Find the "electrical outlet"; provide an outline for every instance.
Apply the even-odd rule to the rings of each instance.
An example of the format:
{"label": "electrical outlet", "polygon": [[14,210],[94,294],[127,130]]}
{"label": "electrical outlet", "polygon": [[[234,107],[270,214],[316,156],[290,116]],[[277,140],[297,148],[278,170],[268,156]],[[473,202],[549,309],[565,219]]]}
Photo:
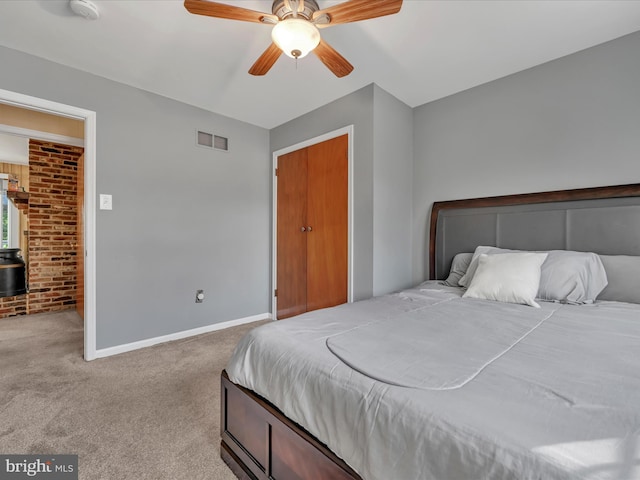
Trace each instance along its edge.
{"label": "electrical outlet", "polygon": [[204,291],[202,290],[196,290],[195,304],[196,303],[203,303],[205,297],[204,295]]}

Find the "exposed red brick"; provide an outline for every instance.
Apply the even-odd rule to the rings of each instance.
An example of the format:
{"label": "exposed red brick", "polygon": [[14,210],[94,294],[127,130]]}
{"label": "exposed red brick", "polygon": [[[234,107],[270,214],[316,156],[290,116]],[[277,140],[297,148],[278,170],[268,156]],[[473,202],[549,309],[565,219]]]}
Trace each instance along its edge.
{"label": "exposed red brick", "polygon": [[83,152],[83,148],[30,139],[29,148],[29,185],[30,197],[28,213],[29,219],[29,294],[14,297],[0,298],[0,318],[31,313],[40,313],[71,308],[75,304],[76,292],[76,256],[75,246],[77,242],[77,183],[78,161]]}

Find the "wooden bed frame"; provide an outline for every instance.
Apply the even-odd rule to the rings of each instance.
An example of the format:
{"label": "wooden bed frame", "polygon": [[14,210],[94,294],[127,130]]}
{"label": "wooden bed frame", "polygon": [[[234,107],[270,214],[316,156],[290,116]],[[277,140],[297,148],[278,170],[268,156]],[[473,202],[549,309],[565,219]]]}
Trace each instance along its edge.
{"label": "wooden bed frame", "polygon": [[[224,370],[221,375],[221,457],[239,479],[264,480],[363,480],[349,466],[299,425],[289,419],[273,405],[253,392],[233,383]],[[429,253],[430,263],[430,279],[435,279],[435,243],[438,212],[447,209],[487,207],[610,198],[640,197],[640,184],[625,185],[472,199],[441,202],[435,202],[431,212]]]}
{"label": "wooden bed frame", "polygon": [[229,380],[225,370],[221,376],[221,457],[239,479],[316,480],[330,479],[335,480],[362,480],[354,471],[324,445],[298,425],[290,420],[272,404],[249,390],[235,384]]}

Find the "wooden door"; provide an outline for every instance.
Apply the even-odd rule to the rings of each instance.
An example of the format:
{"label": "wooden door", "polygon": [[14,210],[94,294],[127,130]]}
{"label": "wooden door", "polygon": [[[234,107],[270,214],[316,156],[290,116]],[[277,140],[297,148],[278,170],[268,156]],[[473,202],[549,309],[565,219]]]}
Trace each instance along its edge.
{"label": "wooden door", "polygon": [[[303,149],[278,157],[277,221],[277,318],[285,318],[305,312],[307,301],[306,285],[307,267],[306,263],[307,249],[306,228],[307,220],[306,216],[307,208],[307,150]],[[305,226],[305,231],[300,230]]]}
{"label": "wooden door", "polygon": [[347,302],[348,260],[348,136],[345,135],[278,157],[277,218],[277,318],[282,319],[308,311],[340,304]]}
{"label": "wooden door", "polygon": [[348,235],[348,135],[339,137],[308,147],[308,197],[307,222],[310,229],[307,234],[307,310],[309,311],[345,303],[347,299]]}

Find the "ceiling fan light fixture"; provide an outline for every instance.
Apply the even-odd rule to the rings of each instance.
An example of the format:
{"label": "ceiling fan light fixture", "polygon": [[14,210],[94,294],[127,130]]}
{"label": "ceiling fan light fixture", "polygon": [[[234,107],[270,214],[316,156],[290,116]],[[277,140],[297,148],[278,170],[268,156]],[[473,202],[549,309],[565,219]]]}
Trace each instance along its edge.
{"label": "ceiling fan light fixture", "polygon": [[317,47],[320,41],[320,33],[317,27],[306,19],[298,18],[288,18],[281,21],[272,29],[272,38],[275,44],[288,56],[292,58],[303,58]]}

